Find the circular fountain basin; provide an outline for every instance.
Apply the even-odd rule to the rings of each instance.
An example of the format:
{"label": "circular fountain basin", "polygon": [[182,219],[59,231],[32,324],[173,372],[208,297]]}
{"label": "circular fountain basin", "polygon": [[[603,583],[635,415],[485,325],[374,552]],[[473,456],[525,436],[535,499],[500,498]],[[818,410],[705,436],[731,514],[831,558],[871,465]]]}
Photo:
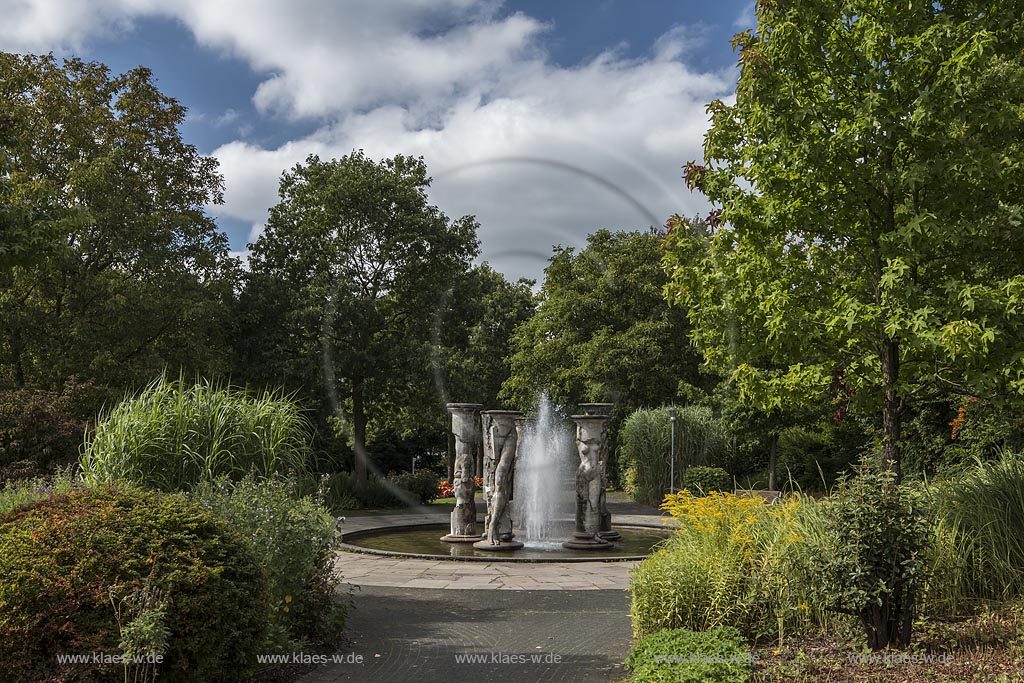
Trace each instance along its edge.
{"label": "circular fountain basin", "polygon": [[421,524],[354,531],[343,535],[341,548],[348,551],[393,556],[466,561],[507,562],[577,562],[642,560],[670,535],[671,530],[660,526],[631,525],[614,527],[622,536],[612,543],[611,547],[599,550],[570,550],[562,547],[563,538],[546,543],[528,543],[520,550],[499,552],[477,549],[471,544],[452,544],[443,542],[438,539],[449,526],[442,524]]}

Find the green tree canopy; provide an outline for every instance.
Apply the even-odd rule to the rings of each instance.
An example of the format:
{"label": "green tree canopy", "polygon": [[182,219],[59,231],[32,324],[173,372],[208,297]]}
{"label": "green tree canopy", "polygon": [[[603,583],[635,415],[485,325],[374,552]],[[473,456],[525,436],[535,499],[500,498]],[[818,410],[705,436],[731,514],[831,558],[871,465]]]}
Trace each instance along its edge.
{"label": "green tree canopy", "polygon": [[758,27],[735,37],[741,69],[735,104],[710,103],[711,125],[705,139],[705,162],[688,164],[685,179],[718,206],[710,217],[716,229],[708,239],[675,220],[668,241],[669,297],[691,308],[697,342],[712,367],[733,377],[747,398],[765,407],[826,396],[882,415],[886,462],[899,470],[900,415],[916,400],[949,392],[1010,396],[1024,393],[1024,234],[1021,222],[1024,173],[1024,28],[1021,2],[1000,3],[863,0],[763,0],[757,5]]}
{"label": "green tree canopy", "polygon": [[520,407],[531,406],[539,392],[546,390],[555,402],[614,401],[625,409],[657,405],[677,397],[682,382],[684,389],[699,383],[697,367],[699,360],[687,340],[689,325],[684,310],[668,306],[661,293],[668,280],[660,266],[661,242],[660,233],[599,230],[588,237],[587,246],[579,252],[567,247],[557,247],[546,269],[536,314],[515,332],[511,365],[512,373],[502,390],[502,397]]}
{"label": "green tree canopy", "polygon": [[178,130],[186,110],[173,99],[160,93],[144,67],[113,77],[104,65],[72,59],[59,64],[52,56],[22,56],[0,53],[0,336],[0,382],[60,387],[71,374],[118,386],[147,380],[167,366],[196,371],[223,369],[226,347],[220,340],[238,262],[228,256],[227,242],[202,207],[222,200],[217,163],[182,141]]}
{"label": "green tree canopy", "polygon": [[365,482],[367,473],[366,437],[368,421],[413,408],[410,397],[422,397],[422,386],[430,386],[434,320],[477,254],[476,221],[469,216],[453,221],[427,202],[426,189],[430,182],[424,160],[400,155],[376,163],[359,150],[337,160],[323,161],[314,155],[282,175],[279,203],[271,209],[265,232],[253,245],[249,274],[242,299],[243,315],[239,330],[240,352],[258,382],[283,384],[333,405],[354,445],[356,481]]}

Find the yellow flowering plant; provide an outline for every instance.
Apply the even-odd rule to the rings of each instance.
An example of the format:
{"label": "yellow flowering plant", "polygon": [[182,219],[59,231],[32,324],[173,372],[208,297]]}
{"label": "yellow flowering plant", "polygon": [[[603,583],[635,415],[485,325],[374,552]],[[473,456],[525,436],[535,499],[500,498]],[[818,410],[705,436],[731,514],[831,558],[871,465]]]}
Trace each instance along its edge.
{"label": "yellow flowering plant", "polygon": [[763,498],[716,492],[700,497],[684,491],[666,496],[660,508],[680,524],[678,530],[666,544],[635,570],[632,586],[634,634],[639,636],[656,629],[682,627],[701,630],[722,625],[736,627],[753,639],[777,635],[781,639],[786,629],[797,630],[822,620],[824,612],[816,607],[810,583],[804,579],[803,558],[811,551],[805,541],[807,524],[817,518],[816,502],[802,495],[790,495],[770,506]]}

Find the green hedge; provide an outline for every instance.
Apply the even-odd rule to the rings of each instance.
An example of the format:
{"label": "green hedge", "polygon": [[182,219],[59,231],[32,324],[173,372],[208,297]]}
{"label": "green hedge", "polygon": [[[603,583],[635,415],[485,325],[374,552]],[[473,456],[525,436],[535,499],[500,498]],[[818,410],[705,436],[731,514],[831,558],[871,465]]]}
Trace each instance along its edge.
{"label": "green hedge", "polygon": [[704,495],[711,492],[730,492],[734,490],[733,479],[729,473],[723,469],[718,467],[696,466],[687,468],[685,479],[685,487],[695,495]]}
{"label": "green hedge", "polygon": [[58,664],[57,655],[156,650],[164,658],[158,669],[160,682],[244,681],[265,638],[268,610],[266,579],[249,544],[222,520],[181,497],[103,486],[56,495],[0,516],[0,664],[3,680],[52,683],[130,680],[139,673],[117,664]]}
{"label": "green hedge", "polygon": [[422,469],[414,473],[405,472],[389,477],[389,481],[399,488],[413,496],[419,503],[428,504],[434,501],[439,495],[439,476],[428,470]]}

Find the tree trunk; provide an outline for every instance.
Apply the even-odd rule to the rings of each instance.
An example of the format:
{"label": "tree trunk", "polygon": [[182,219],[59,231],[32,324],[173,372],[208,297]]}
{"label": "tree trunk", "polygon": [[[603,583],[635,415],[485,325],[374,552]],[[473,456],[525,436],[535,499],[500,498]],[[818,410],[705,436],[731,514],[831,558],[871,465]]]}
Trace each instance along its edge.
{"label": "tree trunk", "polygon": [[22,360],[23,351],[21,339],[19,334],[15,333],[10,339],[10,344],[12,355],[14,374],[14,381],[16,389],[25,387],[25,377],[23,359]]}
{"label": "tree trunk", "polygon": [[365,495],[367,488],[367,466],[368,460],[366,448],[366,431],[367,419],[365,409],[362,380],[355,380],[353,384],[352,394],[353,418],[354,462],[354,470],[357,492],[360,496]]}
{"label": "tree trunk", "polygon": [[771,491],[777,491],[777,450],[779,438],[779,434],[775,432],[770,435],[769,475],[768,488]]}
{"label": "tree trunk", "polygon": [[883,460],[885,468],[895,473],[898,482],[901,478],[899,450],[900,427],[899,400],[897,389],[897,383],[899,372],[899,353],[898,342],[886,336],[883,337],[880,355],[884,386],[883,421]]}

